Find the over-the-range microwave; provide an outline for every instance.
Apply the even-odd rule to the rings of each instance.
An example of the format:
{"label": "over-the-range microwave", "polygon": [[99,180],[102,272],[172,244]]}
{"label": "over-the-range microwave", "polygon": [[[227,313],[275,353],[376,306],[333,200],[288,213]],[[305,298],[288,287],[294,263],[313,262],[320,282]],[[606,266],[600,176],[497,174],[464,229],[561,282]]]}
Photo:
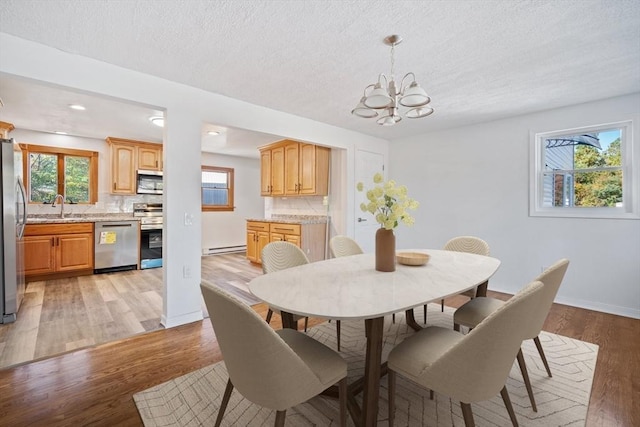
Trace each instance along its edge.
{"label": "over-the-range microwave", "polygon": [[143,170],[137,170],[137,183],[136,192],[139,194],[163,194],[163,171]]}

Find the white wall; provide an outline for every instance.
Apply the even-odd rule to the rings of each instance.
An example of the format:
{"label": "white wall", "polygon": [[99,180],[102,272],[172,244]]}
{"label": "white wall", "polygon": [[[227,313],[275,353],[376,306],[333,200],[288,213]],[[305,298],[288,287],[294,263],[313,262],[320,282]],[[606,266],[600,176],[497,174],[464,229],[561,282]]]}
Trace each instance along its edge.
{"label": "white wall", "polygon": [[202,153],[202,165],[234,168],[234,200],[235,210],[231,212],[202,212],[202,247],[204,252],[209,248],[215,248],[244,245],[246,244],[246,218],[262,218],[264,214],[264,201],[260,194],[260,160],[228,156],[211,153]]}
{"label": "white wall", "polygon": [[390,152],[390,177],[408,186],[410,195],[418,199],[421,205],[415,216],[416,224],[410,229],[400,225],[398,232],[399,247],[423,247],[440,248],[449,238],[459,235],[476,235],[490,243],[492,255],[502,260],[501,267],[490,282],[490,289],[513,293],[539,274],[542,269],[563,256],[572,261],[556,301],[571,305],[640,318],[640,220],[589,219],[529,217],[529,132],[551,131],[629,119],[640,111],[640,94],[630,95],[482,124],[426,134],[392,142]]}
{"label": "white wall", "polygon": [[[347,183],[348,201],[352,206],[355,184],[353,175],[354,151],[356,147],[363,146],[387,152],[387,141],[293,115],[269,109],[84,57],[68,53],[4,33],[0,33],[0,50],[2,57],[0,72],[147,105],[165,111],[166,121],[164,129],[164,190],[163,201],[165,214],[164,293],[163,324],[169,327],[201,319],[200,300],[200,262],[202,229],[199,191],[200,185],[201,129],[204,122],[283,136],[289,138],[347,150]],[[193,218],[192,225],[185,221],[185,216]],[[352,216],[347,216],[347,224],[352,224]]]}

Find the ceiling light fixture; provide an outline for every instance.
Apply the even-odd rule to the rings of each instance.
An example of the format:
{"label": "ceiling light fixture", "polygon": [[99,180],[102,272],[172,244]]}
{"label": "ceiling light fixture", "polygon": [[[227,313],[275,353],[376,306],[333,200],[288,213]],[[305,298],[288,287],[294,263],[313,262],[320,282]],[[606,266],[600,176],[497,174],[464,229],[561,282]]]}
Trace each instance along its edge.
{"label": "ceiling light fixture", "polygon": [[[399,113],[399,104],[410,109],[403,114],[408,118],[419,118],[428,116],[434,112],[433,108],[427,105],[431,100],[423,88],[417,83],[413,72],[407,73],[401,80],[399,90],[397,87],[394,74],[394,47],[402,42],[402,38],[398,35],[390,35],[384,39],[384,43],[391,46],[391,73],[389,79],[383,72],[379,75],[377,83],[368,85],[364,90],[364,94],[357,106],[350,112],[354,115],[365,118],[373,118],[378,116],[379,112],[384,115],[376,121],[381,126],[392,126],[399,122],[402,118]],[[411,79],[405,84],[407,78]]]}
{"label": "ceiling light fixture", "polygon": [[208,131],[207,134],[211,136],[216,136],[220,135],[220,132],[218,131]]}
{"label": "ceiling light fixture", "polygon": [[153,124],[159,127],[163,127],[164,125],[164,117],[162,116],[154,116],[149,119]]}
{"label": "ceiling light fixture", "polygon": [[63,131],[54,131],[55,134],[62,135],[68,135],[68,133]]}
{"label": "ceiling light fixture", "polygon": [[85,111],[86,109],[83,105],[77,104],[71,104],[70,103],[69,108],[80,111]]}

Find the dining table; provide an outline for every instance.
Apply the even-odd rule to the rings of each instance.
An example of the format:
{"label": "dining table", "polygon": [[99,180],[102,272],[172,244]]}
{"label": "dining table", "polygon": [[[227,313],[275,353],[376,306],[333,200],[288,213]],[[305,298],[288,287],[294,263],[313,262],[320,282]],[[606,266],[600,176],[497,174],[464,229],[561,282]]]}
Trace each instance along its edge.
{"label": "dining table", "polygon": [[385,316],[403,311],[407,313],[407,323],[416,330],[421,328],[413,317],[413,308],[463,292],[486,282],[499,269],[500,261],[496,258],[468,253],[433,249],[408,249],[400,252],[418,252],[428,254],[429,258],[425,265],[397,265],[394,272],[382,272],[375,270],[375,254],[363,254],[327,259],[255,277],[248,285],[251,293],[274,309],[280,309],[284,327],[297,328],[293,315],[341,320],[363,320],[365,324],[366,343],[364,376],[361,382],[362,407],[357,404],[353,395],[349,396],[349,411],[357,426],[377,426],[380,377],[386,366],[382,361],[383,333]]}

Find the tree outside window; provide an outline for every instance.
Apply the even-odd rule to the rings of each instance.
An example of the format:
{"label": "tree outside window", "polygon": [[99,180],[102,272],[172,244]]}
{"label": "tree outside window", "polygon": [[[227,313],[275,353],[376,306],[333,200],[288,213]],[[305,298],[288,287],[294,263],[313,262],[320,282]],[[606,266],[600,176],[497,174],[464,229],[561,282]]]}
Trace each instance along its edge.
{"label": "tree outside window", "polygon": [[214,166],[202,166],[201,195],[202,193],[202,211],[234,211],[234,194],[233,190],[234,176],[234,169]]}
{"label": "tree outside window", "polygon": [[24,154],[24,160],[23,164],[25,181],[25,185],[28,191],[28,202],[33,203],[52,203],[57,194],[63,194],[66,202],[84,204],[97,202],[98,152],[25,144],[20,144]]}

